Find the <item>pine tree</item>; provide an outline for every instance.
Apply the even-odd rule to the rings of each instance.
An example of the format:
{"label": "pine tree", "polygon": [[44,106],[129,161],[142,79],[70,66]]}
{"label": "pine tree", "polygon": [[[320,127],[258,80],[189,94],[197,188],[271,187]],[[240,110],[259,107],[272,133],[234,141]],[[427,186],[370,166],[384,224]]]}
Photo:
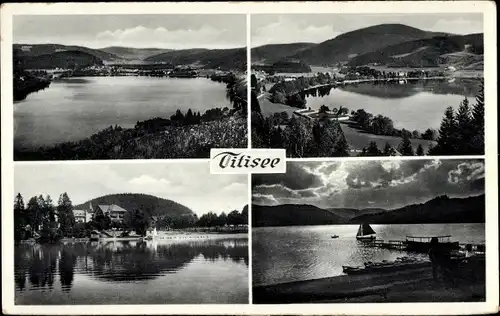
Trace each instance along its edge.
{"label": "pine tree", "polygon": [[457,154],[466,154],[470,152],[470,146],[474,133],[472,123],[471,110],[469,106],[469,102],[466,97],[460,105],[456,116],[457,128]]}
{"label": "pine tree", "polygon": [[419,144],[417,148],[416,155],[419,156],[423,156],[425,155],[424,150],[421,144]]}
{"label": "pine tree", "polygon": [[21,240],[26,239],[26,230],[25,230],[27,223],[26,213],[25,210],[25,206],[22,195],[18,192],[14,201],[14,240]]}
{"label": "pine tree", "polygon": [[414,153],[412,145],[409,137],[407,134],[403,134],[402,142],[400,143],[398,147],[398,151],[404,156],[414,156]]}
{"label": "pine tree", "polygon": [[471,152],[468,154],[484,154],[484,133],[485,125],[484,121],[485,117],[484,104],[484,82],[482,82],[480,88],[478,95],[476,97],[476,103],[472,110],[472,128],[474,136],[471,140]]}
{"label": "pine tree", "polygon": [[458,149],[457,124],[454,112],[452,107],[448,107],[445,112],[445,116],[442,121],[437,142],[437,145],[433,149],[431,154],[439,154],[452,155],[457,153]]}
{"label": "pine tree", "polygon": [[66,192],[61,194],[58,201],[57,212],[59,219],[60,228],[62,236],[72,236],[74,230],[75,222],[72,203],[69,197]]}

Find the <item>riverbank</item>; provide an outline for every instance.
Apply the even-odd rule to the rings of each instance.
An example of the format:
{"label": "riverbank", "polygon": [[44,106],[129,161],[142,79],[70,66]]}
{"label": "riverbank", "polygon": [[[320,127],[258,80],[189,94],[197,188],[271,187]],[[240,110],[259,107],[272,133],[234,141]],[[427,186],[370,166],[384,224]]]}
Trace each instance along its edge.
{"label": "riverbank", "polygon": [[427,262],[414,269],[373,274],[355,275],[347,275],[318,279],[263,286],[254,286],[253,291],[253,303],[260,304],[309,303],[362,302],[430,302],[485,301],[485,268],[484,261],[473,260],[463,266],[453,274],[453,282],[445,281],[435,282],[432,278],[432,268]]}
{"label": "riverbank", "polygon": [[153,128],[137,125],[133,128],[110,127],[95,134],[81,141],[61,143],[51,147],[42,147],[35,149],[14,148],[14,160],[66,160],[99,159],[140,159],[163,158],[209,158],[211,148],[247,148],[247,124],[246,115],[238,112],[232,115],[219,118],[214,120],[191,125],[171,126],[157,126]]}

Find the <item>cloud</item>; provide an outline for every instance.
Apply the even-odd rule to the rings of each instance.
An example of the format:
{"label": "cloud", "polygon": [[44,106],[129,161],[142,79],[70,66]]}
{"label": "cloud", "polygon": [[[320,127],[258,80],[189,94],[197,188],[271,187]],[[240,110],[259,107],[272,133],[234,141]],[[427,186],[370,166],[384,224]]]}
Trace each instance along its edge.
{"label": "cloud", "polygon": [[484,178],[484,164],[480,162],[471,163],[469,162],[465,162],[458,165],[456,169],[449,171],[448,176],[448,180],[450,183],[457,184],[468,182],[479,179]]}
{"label": "cloud", "polygon": [[293,15],[291,16],[280,16],[279,20],[259,27],[252,28],[252,35],[251,39],[252,47],[268,44],[303,42],[309,42],[318,43],[340,35],[341,33],[334,30],[333,24],[318,26],[310,24],[306,25],[297,21]]}
{"label": "cloud", "polygon": [[[110,46],[121,46],[144,47],[153,46],[158,47],[183,48],[208,47],[212,47],[216,44],[224,46],[229,44],[224,37],[224,31],[213,27],[209,25],[204,25],[199,28],[191,28],[172,30],[162,27],[150,28],[139,25],[131,28],[110,30],[97,33],[95,38],[100,42],[106,42]],[[240,40],[241,46],[245,46],[244,38]]]}
{"label": "cloud", "polygon": [[442,19],[435,23],[432,28],[433,30],[443,32],[449,32],[457,34],[463,34],[482,33],[484,32],[482,19],[478,20],[467,19],[463,17],[454,18]]}
{"label": "cloud", "polygon": [[151,187],[158,186],[167,186],[171,184],[171,182],[170,181],[163,178],[157,179],[151,176],[147,175],[142,175],[139,177],[137,177],[130,180],[129,183],[134,185],[143,186],[153,186]]}
{"label": "cloud", "polygon": [[295,163],[291,162],[287,164],[287,172],[284,174],[268,174],[254,175],[252,178],[252,186],[280,184],[293,190],[308,189],[314,187],[322,186],[322,182],[318,175],[311,173],[311,167],[315,167],[316,163]]}
{"label": "cloud", "polygon": [[266,175],[265,181],[261,181],[253,189],[254,203],[274,205],[287,203],[304,204],[310,204],[325,208],[339,207],[356,208],[379,207],[388,209],[416,203],[421,203],[440,195],[447,195],[451,197],[464,197],[484,193],[484,162],[480,160],[435,160],[348,161],[328,163],[322,162],[295,162],[287,164],[287,174],[273,175]]}

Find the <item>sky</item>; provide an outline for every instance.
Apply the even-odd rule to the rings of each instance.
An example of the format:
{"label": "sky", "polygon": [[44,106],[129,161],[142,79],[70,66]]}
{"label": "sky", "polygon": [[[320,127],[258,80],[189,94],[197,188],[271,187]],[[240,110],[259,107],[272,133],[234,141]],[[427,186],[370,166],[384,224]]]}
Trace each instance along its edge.
{"label": "sky", "polygon": [[78,45],[93,48],[102,48],[112,46],[121,46],[139,48],[160,48],[175,49],[198,48],[233,48],[246,46],[246,16],[233,14],[219,15],[200,15],[190,14],[180,15],[175,15],[23,15],[15,16],[13,20],[13,42],[20,44],[48,44]]}
{"label": "sky", "polygon": [[199,216],[210,211],[220,214],[223,210],[226,214],[235,209],[241,211],[244,206],[248,204],[248,175],[220,175],[210,174],[209,162],[115,163],[89,163],[54,164],[15,164],[14,183],[15,194],[21,193],[26,204],[32,196],[49,194],[56,204],[60,193],[67,192],[74,205],[80,204],[94,198],[109,194],[122,193],[139,193],[148,194],[175,201],[188,207]]}
{"label": "sky", "polygon": [[399,23],[429,31],[444,32],[460,34],[483,33],[483,19],[482,14],[426,14],[374,14],[370,15],[362,14],[291,14],[285,15],[267,14],[251,16],[251,46],[255,47],[267,44],[279,44],[297,42],[308,42],[319,43],[347,32],[374,25],[390,23]]}
{"label": "sky", "polygon": [[323,208],[379,208],[392,209],[401,207],[406,205],[425,202],[437,196],[444,195],[451,197],[466,197],[484,193],[484,161],[480,160],[370,160],[370,161],[316,162],[288,162],[286,174],[264,174],[252,176],[252,199],[254,204],[265,205],[296,204],[308,204]]}

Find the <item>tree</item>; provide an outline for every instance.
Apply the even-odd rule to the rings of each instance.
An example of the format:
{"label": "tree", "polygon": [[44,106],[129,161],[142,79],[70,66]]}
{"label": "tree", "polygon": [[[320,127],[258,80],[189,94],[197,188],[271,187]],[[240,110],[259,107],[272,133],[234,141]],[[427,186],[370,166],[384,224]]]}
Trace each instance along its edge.
{"label": "tree", "polygon": [[308,152],[309,147],[312,142],[312,124],[308,121],[306,121],[292,117],[284,131],[285,137],[285,147],[287,151],[287,155],[290,155],[290,157],[304,157]]}
{"label": "tree", "polygon": [[472,122],[471,110],[469,106],[469,102],[467,98],[464,98],[460,105],[456,115],[457,131],[458,132],[457,137],[458,145],[457,143],[458,154],[466,154],[470,152],[470,148],[471,142],[474,136],[474,131],[473,127]]}
{"label": "tree", "polygon": [[374,134],[381,135],[392,135],[394,131],[393,121],[389,118],[381,115],[378,115],[371,120],[370,129]]}
{"label": "tree", "polygon": [[327,112],[331,110],[327,107],[329,106],[321,105],[319,109],[319,113],[327,113]]}
{"label": "tree", "polygon": [[438,132],[436,130],[432,129],[428,129],[421,135],[422,139],[429,140],[433,141],[437,139],[438,135]]}
{"label": "tree", "polygon": [[72,236],[74,232],[75,222],[72,203],[69,197],[65,191],[63,194],[61,194],[58,201],[57,212],[59,219],[60,228],[62,236]]}
{"label": "tree", "polygon": [[383,155],[386,156],[396,156],[396,151],[387,141],[386,143],[383,151]]}
{"label": "tree", "polygon": [[146,231],[149,225],[149,223],[144,213],[137,209],[133,212],[132,217],[131,228],[133,228],[138,235],[144,236],[146,235]]}
{"label": "tree", "polygon": [[188,110],[185,116],[184,120],[184,124],[186,125],[190,125],[195,123],[195,118],[193,114],[191,109],[188,109]]}
{"label": "tree", "polygon": [[31,229],[31,235],[34,236],[40,229],[42,225],[43,219],[43,218],[40,201],[39,202],[39,197],[33,196],[35,197],[30,198],[30,199],[26,208],[26,214],[27,222]]}
{"label": "tree", "polygon": [[410,139],[408,135],[409,134],[403,134],[402,141],[399,145],[398,147],[398,151],[404,156],[414,156],[414,153]]}
{"label": "tree", "polygon": [[484,82],[481,82],[480,89],[478,95],[476,95],[476,103],[472,110],[472,128],[474,137],[471,139],[470,148],[470,154],[484,154],[484,131],[485,125],[484,121],[485,117],[484,106]]}
{"label": "tree", "polygon": [[226,88],[226,97],[230,102],[235,110],[242,110],[245,114],[247,111],[247,86],[245,78],[237,78],[234,74],[230,74]]}
{"label": "tree", "polygon": [[19,192],[15,197],[14,204],[14,240],[23,240],[27,238],[26,233],[26,228],[28,224],[27,222],[25,206],[24,201],[22,196]]}
{"label": "tree", "polygon": [[366,156],[381,156],[382,153],[377,146],[377,145],[375,141],[370,141],[369,145],[366,151]]}
{"label": "tree", "polygon": [[421,144],[419,144],[417,148],[416,155],[419,156],[423,156],[425,155],[424,150]]}
{"label": "tree", "polygon": [[445,115],[441,123],[441,126],[439,132],[439,136],[437,140],[437,144],[432,150],[432,154],[440,154],[451,155],[457,153],[458,141],[458,134],[457,125],[454,112],[452,107],[448,107],[445,112]]}
{"label": "tree", "polygon": [[237,210],[234,210],[230,212],[227,217],[227,221],[229,225],[242,225],[244,221],[241,215]]}

